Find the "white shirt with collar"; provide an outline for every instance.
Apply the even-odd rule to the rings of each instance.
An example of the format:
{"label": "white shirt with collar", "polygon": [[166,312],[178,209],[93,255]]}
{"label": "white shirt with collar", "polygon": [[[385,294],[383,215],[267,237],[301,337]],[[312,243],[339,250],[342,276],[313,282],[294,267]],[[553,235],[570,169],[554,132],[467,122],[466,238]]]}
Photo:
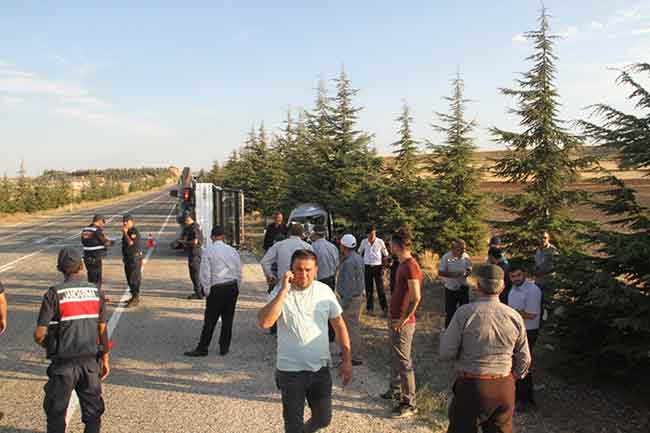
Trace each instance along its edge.
{"label": "white shirt with collar", "polygon": [[[465,252],[459,257],[454,256],[453,252],[451,250],[442,256],[439,265],[439,272],[452,272],[456,273],[458,272],[465,273],[467,270],[472,268],[472,263],[469,255]],[[459,290],[461,286],[468,286],[467,276],[463,276],[461,277],[451,278],[445,277],[441,277],[446,288],[453,291]]]}
{"label": "white shirt with collar", "polygon": [[527,279],[522,285],[518,286],[513,284],[508,296],[508,305],[517,310],[522,310],[530,314],[536,314],[535,318],[531,320],[524,319],[525,325],[527,330],[536,330],[540,328],[541,306],[542,293],[538,286],[533,282]]}
{"label": "white shirt with collar", "polygon": [[[300,249],[304,249],[313,251],[312,246],[297,236],[291,236],[291,237],[276,243],[269,249],[261,260],[261,263],[265,276],[275,276],[279,280],[286,272],[290,270],[291,264],[291,258],[294,252]],[[277,275],[274,275],[272,268],[274,262],[277,266]]]}
{"label": "white shirt with collar", "polygon": [[235,281],[240,285],[241,281],[241,259],[237,250],[222,241],[216,241],[203,250],[201,258],[200,279],[205,295],[209,296],[211,287],[217,285]]}
{"label": "white shirt with collar", "polygon": [[382,265],[382,261],[383,257],[387,257],[389,254],[385,244],[383,240],[379,238],[375,238],[374,242],[371,245],[367,238],[364,238],[361,242],[358,253],[363,256],[364,260],[364,264],[370,266],[375,266]]}

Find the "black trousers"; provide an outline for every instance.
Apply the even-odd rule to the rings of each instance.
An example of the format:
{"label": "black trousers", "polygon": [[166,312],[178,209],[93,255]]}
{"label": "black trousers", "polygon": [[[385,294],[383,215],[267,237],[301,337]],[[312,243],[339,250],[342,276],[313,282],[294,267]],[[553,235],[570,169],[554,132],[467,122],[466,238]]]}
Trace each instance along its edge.
{"label": "black trousers", "polygon": [[102,282],[102,257],[96,256],[85,255],[83,259],[86,267],[87,272],[87,276],[88,282],[95,284],[99,288],[101,288]]}
{"label": "black trousers", "polygon": [[457,290],[451,290],[447,288],[445,290],[445,311],[446,313],[445,328],[447,328],[456,311],[458,307],[469,303],[469,286],[462,286]]}
{"label": "black trousers", "polygon": [[534,389],[532,369],[534,362],[532,361],[534,348],[538,337],[538,330],[527,330],[527,336],[529,349],[531,356],[531,368],[526,376],[522,379],[516,382],[516,400],[526,403],[534,403]]}
{"label": "black trousers", "polygon": [[[327,285],[335,292],[335,276],[331,276],[331,277],[324,278],[320,280],[319,281]],[[328,335],[330,343],[335,341],[335,333],[333,328],[329,322],[328,320]]]}
{"label": "black trousers", "polygon": [[365,285],[366,291],[367,311],[374,311],[374,303],[373,282],[377,290],[377,294],[382,310],[387,311],[387,303],[384,290],[383,271],[383,266],[379,265],[375,266],[365,265]]}
{"label": "black trousers", "polygon": [[54,362],[48,367],[47,372],[49,379],[44,388],[45,394],[43,405],[47,419],[47,433],[65,433],[66,427],[65,421],[67,409],[72,392],[76,390],[81,410],[82,420],[85,425],[84,433],[100,433],[101,417],[105,409],[104,403],[101,393],[100,368],[96,359],[75,360],[60,362]]}
{"label": "black trousers", "polygon": [[200,273],[201,255],[190,255],[188,258],[188,265],[190,278],[192,282],[193,286],[194,293],[203,298],[203,294],[200,281]]}
{"label": "black trousers", "polygon": [[[282,395],[283,414],[285,433],[312,433],[329,425],[332,417],[332,377],[328,367],[324,367],[316,372],[306,371],[292,372],[276,370],[276,384]],[[305,400],[307,401],[311,410],[311,419],[304,424],[304,412]]]}
{"label": "black trousers", "polygon": [[124,258],[124,268],[127,281],[130,291],[131,295],[135,297],[139,296],[141,282],[142,270],[142,260],[140,256],[136,258]]}
{"label": "black trousers", "polygon": [[211,287],[209,295],[206,300],[206,306],[204,316],[204,322],[198,347],[199,350],[208,350],[217,323],[220,317],[222,321],[221,333],[219,340],[220,349],[223,351],[229,350],[232,337],[232,330],[237,300],[239,292],[237,282],[224,284]]}

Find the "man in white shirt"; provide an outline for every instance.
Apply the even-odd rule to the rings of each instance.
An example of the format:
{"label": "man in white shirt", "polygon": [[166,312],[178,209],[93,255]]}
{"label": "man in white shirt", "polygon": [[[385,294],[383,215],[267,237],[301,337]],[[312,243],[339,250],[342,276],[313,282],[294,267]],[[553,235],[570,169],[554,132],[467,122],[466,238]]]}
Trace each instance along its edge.
{"label": "man in white shirt", "polygon": [[232,329],[241,278],[241,260],[239,252],[224,242],[225,234],[223,227],[216,226],[212,228],[211,236],[212,244],[203,251],[201,259],[200,279],[206,300],[203,328],[198,346],[193,351],[185,352],[185,355],[195,357],[208,355],[208,351],[215,327],[220,317],[222,321],[221,333],[219,338],[220,354],[224,357],[229,351],[232,335]]}
{"label": "man in white shirt", "polygon": [[[281,281],[270,295],[268,304],[258,312],[259,326],[266,330],[278,322],[278,332],[276,383],[282,394],[283,415],[286,433],[295,433],[314,432],[329,425],[332,417],[332,378],[329,368],[331,360],[327,331],[327,323],[331,323],[335,330],[337,341],[341,348],[343,363],[339,369],[345,386],[352,380],[352,358],[349,336],[342,315],[342,309],[331,289],[324,284],[314,280],[317,274],[317,256],[311,251],[303,249],[294,252],[290,262],[291,270],[284,274]],[[311,408],[311,418],[304,424],[304,413],[305,399]]]}
{"label": "man in white shirt", "polygon": [[[335,290],[337,269],[339,265],[339,252],[336,246],[332,243],[325,239],[326,229],[324,225],[316,225],[311,236],[312,242],[311,246],[317,257],[318,272],[317,273],[317,280],[329,286],[334,292]],[[333,342],[335,337],[333,328],[329,324],[329,341]]]}
{"label": "man in white shirt", "polygon": [[[527,278],[525,267],[521,261],[515,261],[510,264],[510,278],[512,282],[512,286],[508,296],[508,305],[519,313],[524,320],[528,341],[529,350],[532,358],[533,356],[533,350],[537,339],[540,326],[541,310],[541,303],[542,291],[536,284]],[[534,388],[532,374],[532,370],[521,380],[517,381],[516,392],[517,407],[519,411],[526,410],[529,405],[534,407]]]}
{"label": "man in white shirt", "polygon": [[374,309],[374,300],[373,285],[376,286],[378,299],[384,315],[387,316],[387,303],[384,288],[383,267],[384,269],[384,259],[388,258],[389,254],[385,244],[383,240],[377,237],[376,226],[372,225],[367,228],[367,238],[363,239],[360,245],[358,252],[364,259],[365,275],[366,301],[366,309],[368,314],[372,314]]}
{"label": "man in white shirt", "polygon": [[[275,286],[279,280],[290,268],[291,257],[295,251],[302,249],[312,250],[312,247],[302,239],[304,231],[302,225],[298,223],[292,223],[288,231],[289,238],[278,242],[272,245],[267,251],[261,260],[261,264],[268,283],[269,287]],[[276,325],[270,328],[270,334],[275,335],[277,331]]]}
{"label": "man in white shirt", "polygon": [[465,252],[466,246],[465,242],[461,239],[457,239],[453,241],[452,250],[443,255],[439,264],[439,276],[442,278],[445,289],[445,307],[446,317],[445,328],[447,328],[452,318],[458,307],[469,303],[469,288],[467,280],[467,276],[471,273],[472,265],[469,255]]}

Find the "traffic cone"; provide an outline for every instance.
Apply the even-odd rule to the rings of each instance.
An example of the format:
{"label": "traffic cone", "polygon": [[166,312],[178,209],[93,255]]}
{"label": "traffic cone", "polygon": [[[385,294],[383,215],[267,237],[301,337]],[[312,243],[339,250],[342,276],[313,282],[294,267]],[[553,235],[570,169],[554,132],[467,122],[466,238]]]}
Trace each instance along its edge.
{"label": "traffic cone", "polygon": [[150,249],[151,249],[155,247],[155,241],[151,233],[149,233],[149,236],[147,242],[147,248]]}

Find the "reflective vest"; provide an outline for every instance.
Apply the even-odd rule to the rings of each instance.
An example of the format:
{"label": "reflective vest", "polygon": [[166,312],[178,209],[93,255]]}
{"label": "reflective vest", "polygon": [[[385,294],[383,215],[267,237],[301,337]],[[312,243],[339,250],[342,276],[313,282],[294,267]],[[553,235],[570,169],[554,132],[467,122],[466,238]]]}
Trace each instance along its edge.
{"label": "reflective vest", "polygon": [[102,257],[106,255],[106,247],[99,237],[99,234],[102,233],[102,229],[96,226],[92,225],[83,229],[81,233],[81,241],[83,246],[84,256]]}
{"label": "reflective vest", "polygon": [[47,340],[47,359],[60,360],[96,357],[98,353],[98,323],[100,312],[100,293],[98,288],[90,283],[79,281],[70,281],[50,288],[55,292],[56,303],[55,301],[56,311],[48,327]]}

